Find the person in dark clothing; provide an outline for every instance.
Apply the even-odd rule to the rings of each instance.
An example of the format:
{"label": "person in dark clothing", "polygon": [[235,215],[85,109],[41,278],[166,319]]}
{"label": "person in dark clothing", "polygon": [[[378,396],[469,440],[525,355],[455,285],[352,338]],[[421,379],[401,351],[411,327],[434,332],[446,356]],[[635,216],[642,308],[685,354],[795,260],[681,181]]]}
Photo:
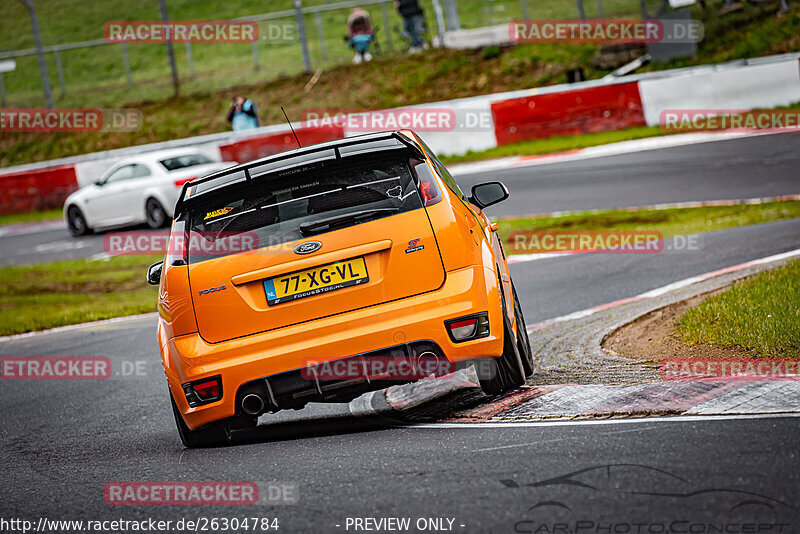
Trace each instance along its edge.
{"label": "person in dark clothing", "polygon": [[423,10],[419,4],[418,0],[397,0],[395,4],[400,14],[404,20],[404,28],[411,38],[411,44],[410,53],[416,53],[428,47],[423,38],[426,26]]}

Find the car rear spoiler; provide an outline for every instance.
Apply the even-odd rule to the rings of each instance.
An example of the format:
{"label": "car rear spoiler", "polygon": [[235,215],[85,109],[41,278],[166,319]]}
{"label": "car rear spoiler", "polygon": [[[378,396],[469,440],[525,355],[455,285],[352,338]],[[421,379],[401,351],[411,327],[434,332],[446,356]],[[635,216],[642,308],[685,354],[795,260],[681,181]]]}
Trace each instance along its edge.
{"label": "car rear spoiler", "polygon": [[416,143],[400,132],[382,132],[384,133],[362,135],[304,147],[272,155],[246,163],[234,166],[188,182],[184,184],[178,199],[175,210],[176,219],[182,212],[185,206],[220,190],[236,184],[251,183],[255,180],[272,179],[280,178],[301,172],[309,167],[328,161],[336,161],[351,157],[393,151],[409,151],[420,159],[426,159],[424,153]]}

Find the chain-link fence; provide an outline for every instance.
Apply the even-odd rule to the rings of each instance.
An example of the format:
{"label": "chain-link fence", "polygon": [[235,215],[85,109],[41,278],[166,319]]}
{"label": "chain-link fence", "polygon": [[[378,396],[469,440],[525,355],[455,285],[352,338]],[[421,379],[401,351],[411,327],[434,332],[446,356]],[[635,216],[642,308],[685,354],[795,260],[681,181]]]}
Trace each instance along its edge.
{"label": "chain-link fence", "polygon": [[[392,54],[408,49],[409,42],[393,0],[351,0],[332,2],[321,0],[274,0],[270,5],[286,8],[259,15],[235,14],[242,19],[257,22],[260,39],[253,44],[175,44],[174,49],[182,91],[216,90],[274,79],[279,76],[325,68],[349,62],[353,55],[346,45],[346,19],[351,9],[357,6],[368,9],[377,33],[376,55]],[[156,44],[110,44],[100,37],[87,41],[45,46],[43,50],[56,105],[110,105],[169,96],[173,91],[165,46]],[[443,30],[470,29],[503,24],[519,19],[640,18],[643,7],[650,14],[664,7],[666,0],[420,0],[426,16],[429,41]],[[0,93],[3,105],[42,105],[43,84],[35,48],[9,50],[0,34],[0,61],[7,59],[16,61],[16,70],[0,74]],[[4,27],[0,20],[0,29],[30,34],[28,18],[20,16],[4,24],[14,24],[13,28]],[[102,24],[86,22],[81,35],[96,37],[103,35]],[[170,19],[200,19],[186,6],[170,12]],[[41,26],[53,25],[53,12],[42,9],[39,16]],[[111,12],[110,16],[125,18],[126,13],[119,14]]]}

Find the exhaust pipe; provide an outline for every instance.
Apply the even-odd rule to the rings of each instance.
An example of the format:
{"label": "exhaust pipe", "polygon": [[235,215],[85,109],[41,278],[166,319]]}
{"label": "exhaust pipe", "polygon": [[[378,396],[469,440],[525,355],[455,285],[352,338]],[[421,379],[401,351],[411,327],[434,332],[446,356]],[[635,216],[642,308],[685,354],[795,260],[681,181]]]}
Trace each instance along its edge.
{"label": "exhaust pipe", "polygon": [[440,357],[436,354],[430,351],[426,351],[416,356],[416,371],[424,377],[432,375],[439,376],[447,373],[443,373],[443,363]]}
{"label": "exhaust pipe", "polygon": [[254,393],[250,393],[243,398],[241,404],[242,409],[246,414],[251,415],[258,415],[263,412],[265,405],[264,399],[260,396]]}

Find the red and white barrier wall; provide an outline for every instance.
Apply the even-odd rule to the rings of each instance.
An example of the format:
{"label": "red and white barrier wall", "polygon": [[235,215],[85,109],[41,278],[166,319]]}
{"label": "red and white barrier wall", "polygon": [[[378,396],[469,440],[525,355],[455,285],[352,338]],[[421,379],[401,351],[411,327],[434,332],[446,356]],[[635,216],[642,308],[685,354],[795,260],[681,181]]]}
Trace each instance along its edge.
{"label": "red and white barrier wall", "polygon": [[784,61],[746,66],[740,68],[715,71],[701,71],[683,76],[638,81],[646,121],[648,125],[658,125],[662,111],[680,109],[717,109],[742,110],[783,106],[800,102],[800,61],[795,57]]}
{"label": "red and white barrier wall", "polygon": [[298,140],[304,146],[342,138],[345,131],[340,127],[331,126],[311,128],[301,127],[294,129],[298,139],[289,131],[250,137],[219,145],[220,155],[224,161],[246,162],[295,148]]}
{"label": "red and white barrier wall", "polygon": [[527,140],[621,129],[645,124],[644,111],[637,81],[547,94],[536,95],[492,103],[491,107],[494,123],[497,145],[504,145]]}
{"label": "red and white barrier wall", "polygon": [[78,188],[74,165],[61,165],[45,168],[3,173],[0,177],[0,213],[18,213],[56,208],[60,208],[67,196]]}
{"label": "red and white barrier wall", "polygon": [[[16,213],[57,208],[61,208],[65,200],[70,193],[96,180],[118,160],[143,152],[177,147],[174,143],[161,143],[67,159],[56,165],[27,165],[0,171],[0,213]],[[297,142],[287,126],[281,125],[263,128],[267,133],[246,136],[225,134],[224,138],[194,143],[183,143],[179,145],[224,161],[244,162],[298,147]],[[341,127],[327,127],[305,128],[301,126],[295,130],[303,146],[342,138],[345,134]]]}
{"label": "red and white barrier wall", "polygon": [[[445,155],[454,155],[532,139],[620,129],[640,125],[657,125],[663,111],[681,109],[749,109],[780,106],[800,102],[800,54],[788,54],[769,58],[627,76],[623,79],[599,80],[502,93],[422,105],[414,109],[451,109],[459,120],[467,116],[485,117],[473,125],[458,124],[450,131],[419,131],[435,152]],[[186,147],[220,155],[224,160],[244,162],[292,148],[297,144],[286,125],[274,125],[243,133],[225,133],[128,148],[0,170],[0,214],[60,207],[70,192],[95,180],[119,159],[143,152],[168,148]],[[366,132],[363,128],[356,130],[344,126],[297,124],[297,132],[302,144],[306,145]]]}

